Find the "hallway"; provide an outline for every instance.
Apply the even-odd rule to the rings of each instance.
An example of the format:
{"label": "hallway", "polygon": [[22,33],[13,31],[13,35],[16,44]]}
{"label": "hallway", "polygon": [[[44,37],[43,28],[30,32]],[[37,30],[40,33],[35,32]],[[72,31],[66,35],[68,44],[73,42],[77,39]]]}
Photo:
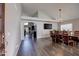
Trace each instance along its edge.
{"label": "hallway", "polygon": [[27,34],[25,38],[22,42],[20,48],[18,52],[17,56],[36,56],[35,43],[32,38],[33,37],[29,37]]}

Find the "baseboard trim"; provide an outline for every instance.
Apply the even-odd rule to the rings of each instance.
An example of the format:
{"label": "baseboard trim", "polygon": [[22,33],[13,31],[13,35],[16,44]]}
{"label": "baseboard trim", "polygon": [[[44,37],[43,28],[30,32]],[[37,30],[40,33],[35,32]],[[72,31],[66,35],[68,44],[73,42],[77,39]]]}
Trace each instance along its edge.
{"label": "baseboard trim", "polygon": [[44,37],[40,38],[37,39],[40,39],[51,38],[49,37]]}
{"label": "baseboard trim", "polygon": [[21,40],[17,49],[15,53],[15,55],[16,57],[19,50],[22,40]]}

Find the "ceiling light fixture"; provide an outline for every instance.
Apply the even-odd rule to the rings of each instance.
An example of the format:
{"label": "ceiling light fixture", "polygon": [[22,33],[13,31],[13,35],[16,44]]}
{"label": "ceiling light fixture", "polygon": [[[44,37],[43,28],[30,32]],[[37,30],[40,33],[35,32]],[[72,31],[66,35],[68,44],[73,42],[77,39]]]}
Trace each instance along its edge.
{"label": "ceiling light fixture", "polygon": [[58,22],[62,22],[62,12],[61,14],[62,9],[58,9],[58,16],[57,20]]}

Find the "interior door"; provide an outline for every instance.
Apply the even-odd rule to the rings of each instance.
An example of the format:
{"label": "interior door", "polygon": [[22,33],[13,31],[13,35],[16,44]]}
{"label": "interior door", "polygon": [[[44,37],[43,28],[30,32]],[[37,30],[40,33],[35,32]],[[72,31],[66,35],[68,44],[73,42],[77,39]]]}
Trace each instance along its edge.
{"label": "interior door", "polygon": [[5,9],[5,4],[1,3],[0,4],[0,54],[1,56],[5,55],[5,48],[4,37],[5,37],[4,34],[5,34],[4,31],[4,21],[5,17],[4,19],[5,15],[4,17]]}

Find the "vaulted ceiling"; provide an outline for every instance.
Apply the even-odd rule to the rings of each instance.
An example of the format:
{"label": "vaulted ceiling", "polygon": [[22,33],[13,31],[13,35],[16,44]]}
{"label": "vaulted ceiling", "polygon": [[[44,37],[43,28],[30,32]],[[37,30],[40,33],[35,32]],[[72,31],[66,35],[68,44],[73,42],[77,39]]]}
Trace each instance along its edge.
{"label": "vaulted ceiling", "polygon": [[62,19],[64,20],[77,19],[79,18],[79,4],[77,3],[23,3],[22,5],[21,3],[22,9],[22,13],[27,14],[25,15],[31,16],[37,11],[42,11],[43,12],[53,19],[57,19],[58,15],[58,10],[61,9],[62,9],[61,14]]}

